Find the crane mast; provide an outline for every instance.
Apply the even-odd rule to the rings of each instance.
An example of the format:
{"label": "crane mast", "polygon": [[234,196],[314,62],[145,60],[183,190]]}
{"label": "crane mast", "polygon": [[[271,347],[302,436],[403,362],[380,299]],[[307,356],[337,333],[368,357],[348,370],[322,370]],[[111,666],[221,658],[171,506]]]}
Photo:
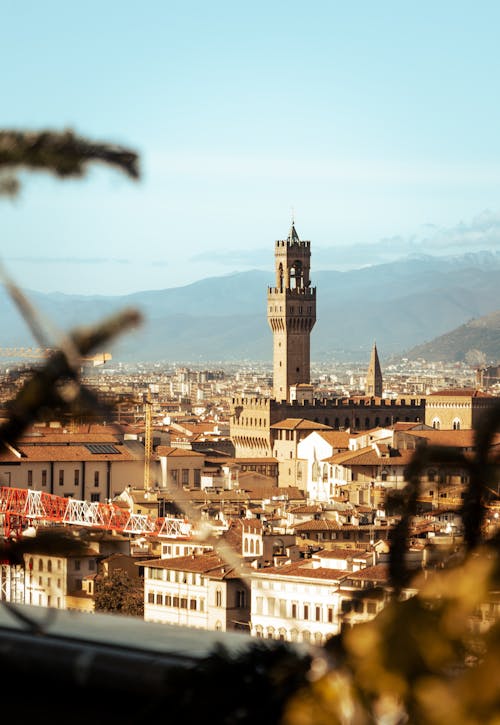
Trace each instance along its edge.
{"label": "crane mast", "polygon": [[144,474],[144,489],[145,493],[149,493],[151,489],[150,480],[150,472],[152,453],[152,403],[149,392],[148,392],[145,399],[145,430],[144,443],[145,451]]}

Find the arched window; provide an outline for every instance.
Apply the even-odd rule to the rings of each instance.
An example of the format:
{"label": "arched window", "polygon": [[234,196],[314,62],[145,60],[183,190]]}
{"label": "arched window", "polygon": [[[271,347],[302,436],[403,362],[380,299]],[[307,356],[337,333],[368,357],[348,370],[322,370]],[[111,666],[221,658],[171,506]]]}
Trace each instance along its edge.
{"label": "arched window", "polygon": [[297,259],[293,264],[290,269],[290,281],[289,283],[290,289],[294,289],[302,287],[303,278],[303,274],[302,263]]}
{"label": "arched window", "polygon": [[452,426],[454,431],[455,430],[460,430],[461,424],[460,418],[456,417],[453,421]]}
{"label": "arched window", "polygon": [[49,573],[52,572],[52,560],[49,559],[47,565],[47,570]]}
{"label": "arched window", "polygon": [[285,548],[283,540],[279,538],[278,538],[274,540],[273,545],[273,555],[276,556],[284,555],[285,551]]}
{"label": "arched window", "polygon": [[432,421],[432,427],[439,430],[441,427],[441,423],[439,418],[437,417],[435,417]]}
{"label": "arched window", "polygon": [[215,606],[217,607],[221,607],[222,605],[222,590],[219,588],[217,588],[216,591],[215,602]]}
{"label": "arched window", "polygon": [[38,567],[39,571],[43,571],[43,560],[41,559],[39,559],[39,562]]}

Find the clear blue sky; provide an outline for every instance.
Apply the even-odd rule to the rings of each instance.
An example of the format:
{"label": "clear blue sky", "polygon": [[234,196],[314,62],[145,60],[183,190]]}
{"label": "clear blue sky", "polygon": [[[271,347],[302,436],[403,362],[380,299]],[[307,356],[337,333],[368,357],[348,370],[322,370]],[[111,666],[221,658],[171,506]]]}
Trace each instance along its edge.
{"label": "clear blue sky", "polygon": [[500,2],[492,2],[313,1],[150,1],[24,2],[0,0],[2,14],[0,127],[21,129],[70,128],[87,138],[124,144],[141,154],[141,180],[135,183],[113,169],[95,166],[84,180],[60,181],[49,175],[24,174],[22,191],[16,202],[1,200],[2,230],[1,257],[9,273],[25,287],[49,291],[113,294],[183,285],[200,278],[253,268],[267,269],[272,283],[274,240],[286,238],[293,212],[299,237],[312,241],[312,269],[342,269],[394,258],[412,252],[445,253],[500,248]]}

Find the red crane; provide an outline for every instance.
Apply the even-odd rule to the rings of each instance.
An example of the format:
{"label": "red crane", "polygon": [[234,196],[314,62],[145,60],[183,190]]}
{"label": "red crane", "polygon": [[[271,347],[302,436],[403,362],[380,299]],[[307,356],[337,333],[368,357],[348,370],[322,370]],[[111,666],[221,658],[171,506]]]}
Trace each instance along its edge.
{"label": "red crane", "polygon": [[58,496],[39,491],[5,487],[0,487],[0,537],[3,528],[3,538],[9,538],[15,535],[21,535],[28,526],[44,525],[75,525],[103,530],[114,531],[125,534],[151,535],[168,538],[189,538],[192,534],[192,526],[187,520],[174,517],[153,518],[147,515],[131,513],[112,503],[91,502]]}

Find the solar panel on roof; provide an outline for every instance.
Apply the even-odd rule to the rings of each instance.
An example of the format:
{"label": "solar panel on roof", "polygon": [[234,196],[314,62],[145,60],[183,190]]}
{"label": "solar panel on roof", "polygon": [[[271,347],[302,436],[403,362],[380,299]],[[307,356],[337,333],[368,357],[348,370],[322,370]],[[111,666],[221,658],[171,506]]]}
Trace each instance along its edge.
{"label": "solar panel on roof", "polygon": [[117,454],[120,452],[114,445],[110,444],[86,444],[86,448],[93,454]]}

